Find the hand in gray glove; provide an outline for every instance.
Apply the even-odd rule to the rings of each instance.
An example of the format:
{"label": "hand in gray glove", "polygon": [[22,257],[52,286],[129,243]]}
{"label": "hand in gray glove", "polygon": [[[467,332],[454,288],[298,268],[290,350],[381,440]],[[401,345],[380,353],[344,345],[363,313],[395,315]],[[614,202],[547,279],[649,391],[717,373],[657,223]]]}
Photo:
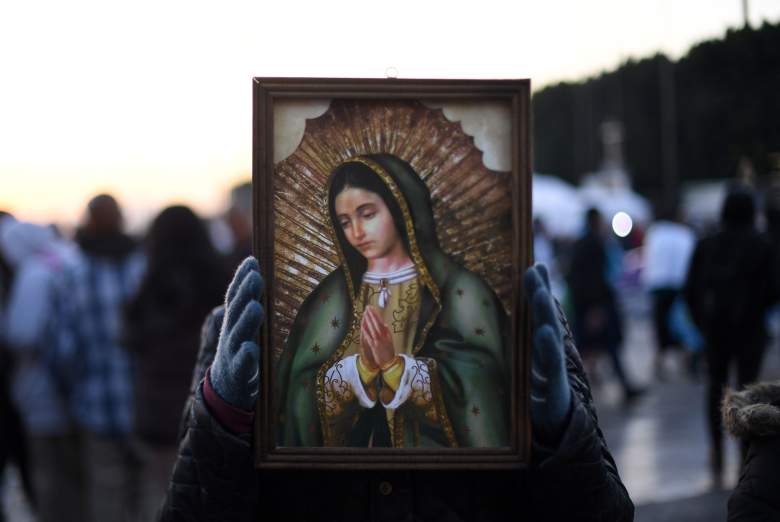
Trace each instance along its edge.
{"label": "hand in gray glove", "polygon": [[259,302],[264,286],[257,260],[249,256],[239,266],[228,289],[225,305],[225,312],[215,357],[210,370],[211,386],[218,395],[229,404],[247,411],[254,410],[259,385],[259,363],[260,349],[255,341],[259,327],[264,317],[264,311]]}
{"label": "hand in gray glove", "polygon": [[557,444],[561,437],[571,408],[572,396],[566,370],[563,336],[556,309],[550,290],[549,276],[545,265],[538,264],[528,268],[524,277],[526,294],[531,310],[533,345],[532,349],[531,388],[531,413],[533,429],[543,444]]}

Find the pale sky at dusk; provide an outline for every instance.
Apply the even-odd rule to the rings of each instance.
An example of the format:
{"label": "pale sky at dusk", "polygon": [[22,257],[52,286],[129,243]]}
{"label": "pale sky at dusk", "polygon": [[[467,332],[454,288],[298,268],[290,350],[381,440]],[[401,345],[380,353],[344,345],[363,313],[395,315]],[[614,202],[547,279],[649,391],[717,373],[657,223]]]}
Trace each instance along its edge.
{"label": "pale sky at dusk", "polygon": [[[396,67],[400,78],[531,78],[535,88],[560,80],[575,80],[616,66],[629,57],[643,57],[660,50],[677,58],[698,40],[722,36],[727,28],[742,25],[741,0],[607,0],[483,1],[475,2],[434,1],[200,2],[73,0],[66,1],[8,0],[0,5],[0,204],[25,219],[74,224],[89,197],[99,191],[113,191],[125,206],[131,225],[137,225],[170,202],[186,202],[207,215],[223,207],[229,185],[251,174],[251,77],[256,76],[322,76],[383,77],[388,67]],[[751,0],[751,23],[780,20],[780,0]]]}

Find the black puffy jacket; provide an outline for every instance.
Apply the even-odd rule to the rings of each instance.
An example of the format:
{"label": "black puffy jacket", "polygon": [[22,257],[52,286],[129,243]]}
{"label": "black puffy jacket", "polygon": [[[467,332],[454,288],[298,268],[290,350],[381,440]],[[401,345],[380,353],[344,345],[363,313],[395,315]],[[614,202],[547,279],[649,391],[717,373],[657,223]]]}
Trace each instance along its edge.
{"label": "black puffy jacket", "polygon": [[234,436],[223,429],[209,412],[199,386],[206,368],[213,357],[222,316],[218,309],[207,321],[191,398],[185,412],[179,456],[165,502],[158,518],[159,522],[210,521],[230,522],[281,521],[287,522],[450,521],[478,522],[484,521],[533,520],[598,521],[620,522],[633,520],[633,507],[599,428],[588,384],[568,326],[561,313],[566,335],[567,369],[574,393],[574,406],[567,429],[556,450],[534,446],[532,467],[525,471],[300,471],[258,472],[253,467],[250,436]]}
{"label": "black puffy jacket", "polygon": [[754,385],[739,393],[729,393],[724,401],[724,423],[730,432],[747,444],[748,449],[739,482],[728,501],[728,522],[759,522],[780,521],[780,499],[778,486],[780,475],[780,381]]}

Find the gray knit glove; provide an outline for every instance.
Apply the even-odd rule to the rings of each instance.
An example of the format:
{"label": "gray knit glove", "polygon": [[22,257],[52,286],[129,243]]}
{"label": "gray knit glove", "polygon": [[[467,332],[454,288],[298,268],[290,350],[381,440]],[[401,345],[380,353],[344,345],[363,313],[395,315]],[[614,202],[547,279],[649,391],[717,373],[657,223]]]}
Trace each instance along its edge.
{"label": "gray knit glove", "polygon": [[259,365],[260,349],[255,340],[265,312],[259,302],[264,286],[257,260],[249,256],[239,266],[228,289],[225,304],[225,314],[214,360],[210,370],[210,380],[212,388],[226,402],[238,408],[248,411],[254,410],[259,388]]}
{"label": "gray knit glove", "polygon": [[526,295],[531,308],[533,344],[532,352],[531,405],[531,419],[534,432],[544,445],[556,445],[562,436],[572,403],[571,392],[566,370],[563,335],[557,314],[557,310],[551,294],[548,272],[544,264],[537,264],[527,270],[524,277]]}

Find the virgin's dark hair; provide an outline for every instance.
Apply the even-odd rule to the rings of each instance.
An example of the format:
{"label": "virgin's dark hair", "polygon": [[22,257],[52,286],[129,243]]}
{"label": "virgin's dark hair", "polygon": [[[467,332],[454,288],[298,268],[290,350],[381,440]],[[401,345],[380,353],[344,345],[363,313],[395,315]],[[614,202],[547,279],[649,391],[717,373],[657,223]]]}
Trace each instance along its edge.
{"label": "virgin's dark hair", "polygon": [[328,206],[331,222],[336,232],[337,237],[340,243],[344,248],[344,253],[350,265],[358,268],[361,274],[366,271],[367,262],[363,256],[349,244],[339,223],[335,211],[335,198],[347,188],[359,188],[377,194],[384,201],[390,212],[397,230],[404,243],[406,250],[410,251],[408,238],[402,212],[400,206],[392,194],[386,183],[367,165],[357,162],[348,162],[341,165],[333,172],[328,197]]}

